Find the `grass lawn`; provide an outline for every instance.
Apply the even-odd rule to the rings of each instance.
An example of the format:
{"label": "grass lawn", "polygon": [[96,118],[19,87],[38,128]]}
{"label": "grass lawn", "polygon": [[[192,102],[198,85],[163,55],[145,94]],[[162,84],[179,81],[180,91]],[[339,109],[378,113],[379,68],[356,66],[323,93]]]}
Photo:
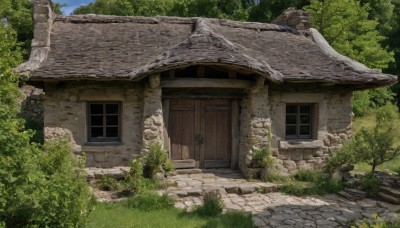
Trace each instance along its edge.
{"label": "grass lawn", "polygon": [[[353,136],[363,128],[373,128],[375,125],[375,114],[376,113],[372,112],[370,114],[364,117],[359,117],[354,119],[353,128]],[[386,169],[395,172],[400,173],[400,157],[397,157],[397,158],[391,161],[385,163],[378,166],[377,169],[381,171]],[[362,172],[367,172],[371,170],[371,168],[368,164],[364,163],[357,163],[355,167],[355,171]],[[396,141],[397,146],[400,146],[400,136],[399,134],[399,138],[397,142]],[[400,124],[400,118],[395,121],[399,124]]]}
{"label": "grass lawn", "polygon": [[228,227],[253,227],[251,219],[251,215],[247,215],[237,212],[231,212],[214,217],[201,217],[191,213],[187,213],[180,209],[172,208],[149,211],[142,211],[138,209],[130,208],[126,207],[123,203],[110,204],[104,203],[100,203],[95,206],[95,210],[90,215],[87,227],[92,228],[106,228],[110,227],[117,228],[128,228],[132,227],[149,228],[155,227],[172,228],[179,227],[177,228],[196,227],[221,227],[219,228]]}

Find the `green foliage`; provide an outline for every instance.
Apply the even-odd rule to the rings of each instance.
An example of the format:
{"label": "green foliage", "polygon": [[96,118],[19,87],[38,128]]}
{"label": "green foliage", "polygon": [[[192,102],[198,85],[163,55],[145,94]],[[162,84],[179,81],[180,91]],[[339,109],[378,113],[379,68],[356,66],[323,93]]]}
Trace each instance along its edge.
{"label": "green foliage", "polygon": [[282,192],[299,196],[306,195],[321,195],[329,193],[334,193],[338,192],[344,188],[345,186],[343,182],[339,180],[336,180],[331,178],[320,170],[313,170],[301,170],[293,176],[291,180],[287,180],[287,181],[283,183],[281,190]]}
{"label": "green foliage", "polygon": [[252,220],[252,216],[250,213],[246,213],[239,211],[232,211],[225,213],[215,218],[211,217],[208,218],[213,218],[206,224],[202,227],[215,228],[224,228],[233,227],[248,228],[252,228],[256,227],[253,224]]}
{"label": "green foliage", "polygon": [[150,178],[154,178],[157,172],[161,170],[159,169],[163,167],[161,166],[166,163],[167,159],[167,151],[163,149],[161,144],[157,143],[151,143],[149,146],[149,150],[148,154],[145,155],[143,159],[145,167],[149,170],[149,172]]}
{"label": "green foliage", "polygon": [[368,114],[371,110],[371,108],[375,108],[383,106],[388,103],[392,102],[395,94],[387,87],[382,88],[373,89],[369,90],[359,91],[354,92],[352,103],[353,112],[356,117],[364,116]]}
{"label": "green foliage", "polygon": [[298,9],[300,9],[309,4],[310,0],[288,0],[284,1],[276,0],[260,0],[258,4],[253,6],[249,10],[249,21],[255,21],[260,22],[269,23],[276,18],[285,10],[290,7],[294,7]]}
{"label": "green foliage", "polygon": [[400,147],[396,147],[394,146],[397,139],[400,126],[396,125],[394,119],[398,117],[398,113],[397,108],[392,105],[388,104],[378,109],[376,116],[376,126],[372,129],[361,129],[359,133],[354,136],[353,143],[353,150],[358,161],[362,161],[368,163],[372,168],[371,172],[374,173],[376,166],[393,159],[397,157],[400,153]]}
{"label": "green foliage", "polygon": [[359,222],[357,222],[351,225],[350,227],[353,228],[396,228],[400,227],[400,220],[399,220],[392,221],[384,220],[377,215],[379,214],[373,213],[370,219],[366,219],[366,218]]}
{"label": "green foliage", "polygon": [[219,193],[215,191],[210,191],[205,194],[203,198],[204,202],[203,206],[199,206],[194,209],[194,213],[199,215],[202,216],[216,216],[221,214],[223,210],[223,202],[221,197]]}
{"label": "green foliage", "polygon": [[171,159],[167,159],[163,165],[162,163],[162,167],[165,172],[168,172],[175,169],[175,166]]}
{"label": "green foliage", "polygon": [[273,164],[274,162],[271,151],[269,147],[264,146],[260,148],[253,150],[252,153],[253,160],[254,160],[262,166],[260,167],[265,167]]}
{"label": "green foliage", "polygon": [[362,177],[361,182],[361,189],[367,192],[369,196],[373,196],[377,194],[379,191],[379,187],[381,186],[381,182],[378,177],[377,177],[371,173],[369,173]]}
{"label": "green foliage", "polygon": [[354,146],[354,141],[348,141],[348,142],[344,144],[342,148],[340,149],[335,150],[326,162],[326,167],[325,167],[328,172],[332,174],[336,169],[338,167],[344,164],[354,164],[358,162],[358,157],[357,159],[356,155],[353,150]]}
{"label": "green foliage", "polygon": [[388,104],[377,109],[376,114],[376,123],[374,127],[369,129],[363,128],[355,135],[353,139],[349,142],[341,149],[335,152],[332,157],[328,161],[328,168],[332,171],[341,164],[350,163],[365,162],[371,166],[371,173],[373,173],[378,165],[394,159],[400,155],[400,146],[396,144],[400,127],[396,119],[398,119],[398,110],[394,105]]}
{"label": "green foliage", "polygon": [[380,43],[385,39],[376,29],[378,22],[374,20],[368,20],[368,14],[369,6],[360,4],[359,0],[328,0],[324,1],[318,0],[311,0],[310,6],[304,7],[312,14],[312,23],[313,27],[317,28],[334,49],[340,53],[349,57],[357,60],[369,67],[382,69],[387,68],[389,63],[394,61],[393,52],[389,52],[386,48],[382,47]]}
{"label": "green foliage", "polygon": [[133,193],[137,193],[141,191],[145,188],[143,173],[142,159],[138,158],[133,160],[130,163],[130,169],[129,173],[125,176],[125,189],[128,190]]}
{"label": "green foliage", "polygon": [[143,211],[149,211],[163,209],[167,209],[173,207],[174,203],[173,199],[166,194],[164,194],[160,196],[157,192],[146,191],[129,198],[126,202],[127,207],[131,208],[135,208],[140,210]]}
{"label": "green foliage", "polygon": [[85,227],[92,228],[125,227],[161,227],[165,228],[188,227],[200,227],[225,228],[229,227],[254,228],[250,213],[244,213],[239,211],[233,212],[227,212],[215,217],[211,217],[197,216],[196,214],[172,207],[167,209],[144,211],[134,208],[127,208],[126,201],[112,203],[114,204],[102,203],[97,204],[95,210],[90,215],[88,225]]}
{"label": "green foliage", "polygon": [[[44,152],[39,151],[34,145],[26,147],[24,152],[17,152],[7,157],[4,153],[1,157],[0,179],[1,189],[2,193],[0,197],[0,220],[4,220],[9,227],[31,225],[43,226],[66,227],[82,225],[90,211],[91,199],[91,193],[86,182],[85,176],[83,172],[83,162],[72,155],[70,146],[66,139],[47,141],[43,148]],[[29,156],[28,158],[22,156]]]}
{"label": "green foliage", "polygon": [[97,187],[101,190],[106,191],[116,191],[121,189],[121,185],[119,183],[115,178],[108,174],[109,175],[104,175],[99,182],[96,183]]}

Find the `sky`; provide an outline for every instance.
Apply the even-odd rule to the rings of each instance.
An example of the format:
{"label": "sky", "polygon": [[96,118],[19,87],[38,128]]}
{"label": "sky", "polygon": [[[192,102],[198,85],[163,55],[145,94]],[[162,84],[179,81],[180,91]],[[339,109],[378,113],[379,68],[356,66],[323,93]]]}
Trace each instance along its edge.
{"label": "sky", "polygon": [[87,5],[89,3],[95,1],[93,0],[53,0],[53,2],[58,3],[65,4],[66,6],[62,8],[62,10],[64,13],[64,15],[70,15],[74,9],[82,5]]}

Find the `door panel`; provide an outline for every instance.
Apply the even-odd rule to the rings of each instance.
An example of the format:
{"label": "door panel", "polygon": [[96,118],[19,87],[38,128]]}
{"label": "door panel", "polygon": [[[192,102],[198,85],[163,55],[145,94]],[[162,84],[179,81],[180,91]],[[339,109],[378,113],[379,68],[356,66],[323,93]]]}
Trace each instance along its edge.
{"label": "door panel", "polygon": [[192,159],[196,160],[196,165],[201,168],[217,168],[230,167],[231,143],[231,101],[226,99],[211,99],[207,100],[181,99],[172,99],[170,102],[169,125],[168,127],[171,139],[171,158],[174,160],[187,160]]}
{"label": "door panel", "polygon": [[221,167],[230,167],[231,141],[231,125],[230,100],[210,100],[205,102],[204,106],[205,120],[205,134],[204,163],[204,167],[208,168]]}
{"label": "door panel", "polygon": [[194,127],[195,115],[194,100],[182,99],[178,100],[170,100],[170,110],[169,131],[171,135],[171,151],[172,149],[171,158],[174,160],[181,160],[194,159]]}

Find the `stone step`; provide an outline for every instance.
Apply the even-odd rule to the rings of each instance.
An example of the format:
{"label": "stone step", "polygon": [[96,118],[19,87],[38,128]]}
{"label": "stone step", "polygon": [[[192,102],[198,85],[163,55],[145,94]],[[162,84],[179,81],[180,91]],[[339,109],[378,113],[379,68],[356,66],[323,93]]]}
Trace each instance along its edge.
{"label": "stone step", "polygon": [[87,173],[87,180],[90,181],[98,179],[100,179],[104,176],[106,175],[110,175],[112,177],[117,179],[121,179],[124,177],[125,173],[129,172],[130,168],[131,167],[125,166],[119,166],[121,167],[107,168],[87,168],[85,169]]}
{"label": "stone step", "polygon": [[382,192],[380,192],[379,191],[378,196],[385,201],[393,204],[400,205],[400,198],[389,195]]}
{"label": "stone step", "polygon": [[339,191],[337,194],[347,199],[354,201],[360,200],[364,198],[365,198],[366,194],[365,192],[359,191],[355,191],[352,189],[344,189],[346,190]]}
{"label": "stone step", "polygon": [[388,187],[380,187],[381,192],[386,193],[384,194],[390,195],[394,197],[396,197],[400,199],[400,192],[399,190]]}
{"label": "stone step", "polygon": [[211,186],[204,188],[199,187],[183,189],[177,189],[169,192],[179,197],[196,196],[201,196],[210,191],[218,191],[222,194],[233,194],[242,195],[251,194],[256,192],[261,193],[266,193],[275,192],[279,190],[279,186],[275,184],[271,183],[266,183],[259,182],[255,183],[232,184],[223,185],[223,186],[219,185]]}

